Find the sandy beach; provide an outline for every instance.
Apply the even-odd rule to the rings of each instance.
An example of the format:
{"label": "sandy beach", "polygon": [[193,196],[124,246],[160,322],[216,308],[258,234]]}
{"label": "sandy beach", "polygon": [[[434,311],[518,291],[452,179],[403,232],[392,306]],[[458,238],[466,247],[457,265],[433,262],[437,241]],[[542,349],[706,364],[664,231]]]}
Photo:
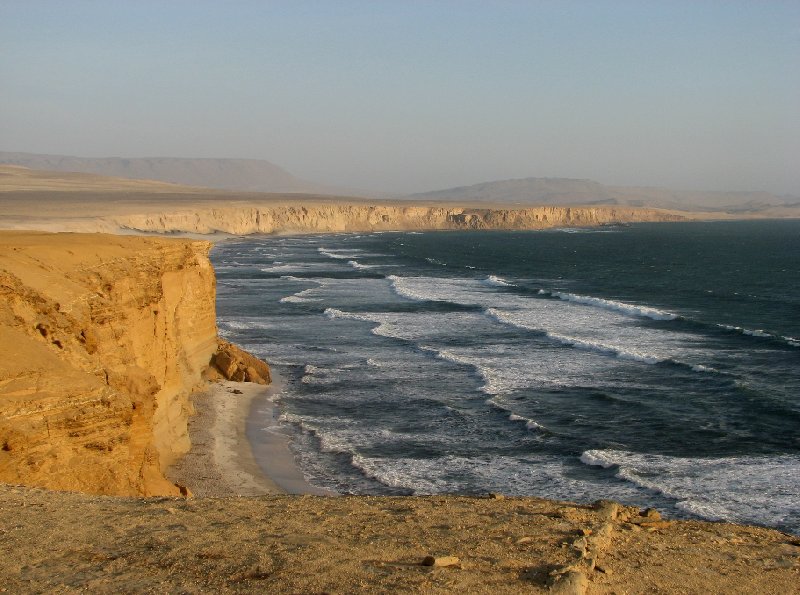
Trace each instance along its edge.
{"label": "sandy beach", "polygon": [[257,384],[226,381],[211,383],[206,390],[193,394],[191,400],[195,412],[189,421],[190,451],[166,472],[167,477],[176,483],[187,487],[195,497],[255,496],[273,494],[297,494],[336,495],[306,483],[288,446],[289,437],[281,431],[275,399],[284,386],[282,379],[273,377],[273,384],[266,387]]}

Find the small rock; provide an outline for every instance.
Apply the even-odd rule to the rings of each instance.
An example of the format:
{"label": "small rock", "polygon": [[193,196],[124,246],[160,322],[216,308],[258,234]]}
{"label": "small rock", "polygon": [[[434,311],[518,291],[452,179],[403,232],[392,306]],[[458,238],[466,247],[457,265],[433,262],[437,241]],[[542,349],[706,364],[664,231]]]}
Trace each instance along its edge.
{"label": "small rock", "polygon": [[421,565],[424,566],[449,567],[450,566],[458,565],[460,562],[459,558],[455,556],[445,556],[437,557],[431,556],[427,556],[422,560]]}
{"label": "small rock", "polygon": [[645,522],[639,523],[639,526],[646,529],[651,532],[669,527],[674,523],[671,521],[654,521],[652,522]]}
{"label": "small rock", "polygon": [[581,535],[586,536],[588,536],[592,534],[592,530],[587,528],[581,528],[579,531]]}
{"label": "small rock", "polygon": [[525,536],[520,538],[516,541],[516,544],[522,544],[529,543],[535,540],[534,539],[534,538],[529,536]]}
{"label": "small rock", "polygon": [[608,576],[612,575],[613,574],[612,569],[604,566],[596,565],[595,570]]}
{"label": "small rock", "polygon": [[661,517],[660,513],[654,508],[648,508],[640,515],[645,517],[650,521],[660,521]]}
{"label": "small rock", "polygon": [[503,500],[505,497],[504,495],[497,493],[489,493],[488,496],[489,499],[499,500]]}
{"label": "small rock", "polygon": [[230,391],[233,394],[235,394],[240,395],[244,392],[238,389],[232,389],[234,390]]}
{"label": "small rock", "polygon": [[572,546],[575,550],[584,551],[588,548],[588,542],[586,537],[581,537],[572,542]]}
{"label": "small rock", "polygon": [[588,587],[588,580],[585,574],[578,570],[571,570],[560,576],[551,586],[549,590],[553,593],[557,593],[565,595],[584,595]]}
{"label": "small rock", "polygon": [[618,503],[608,500],[598,500],[593,504],[593,508],[597,511],[602,519],[611,521],[616,520],[620,510],[620,506]]}

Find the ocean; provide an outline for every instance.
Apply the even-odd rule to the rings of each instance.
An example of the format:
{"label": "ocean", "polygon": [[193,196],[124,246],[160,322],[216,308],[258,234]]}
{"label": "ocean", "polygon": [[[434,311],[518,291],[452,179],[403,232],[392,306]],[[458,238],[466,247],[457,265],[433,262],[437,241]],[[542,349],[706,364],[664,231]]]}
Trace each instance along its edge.
{"label": "ocean", "polygon": [[494,492],[588,502],[607,497],[631,505],[655,507],[672,518],[697,518],[757,524],[800,534],[800,220],[647,224],[518,232],[407,232],[298,236],[252,236],[219,243],[211,253],[218,280],[218,323],[221,334],[267,360],[286,382],[277,400],[281,423],[300,467],[310,483],[345,494],[482,494]]}

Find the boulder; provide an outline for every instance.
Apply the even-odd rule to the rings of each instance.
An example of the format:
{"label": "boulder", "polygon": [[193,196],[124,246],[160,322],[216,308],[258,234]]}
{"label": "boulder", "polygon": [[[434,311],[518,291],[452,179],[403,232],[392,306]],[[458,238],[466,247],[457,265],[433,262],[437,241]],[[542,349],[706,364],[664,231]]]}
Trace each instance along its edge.
{"label": "boulder", "polygon": [[[226,341],[219,341],[217,352],[212,356],[211,363],[212,367],[217,370],[223,378],[237,382],[251,382],[264,385],[271,383],[271,376],[269,366],[264,362],[241,348]],[[212,373],[206,376],[213,376]]]}

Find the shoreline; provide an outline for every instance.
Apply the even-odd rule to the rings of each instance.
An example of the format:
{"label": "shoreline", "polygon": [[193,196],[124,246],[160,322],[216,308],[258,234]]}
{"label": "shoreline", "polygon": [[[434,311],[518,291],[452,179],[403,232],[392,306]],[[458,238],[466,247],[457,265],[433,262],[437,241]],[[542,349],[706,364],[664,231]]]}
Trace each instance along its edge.
{"label": "shoreline", "polygon": [[249,471],[253,474],[259,474],[275,484],[284,494],[294,495],[339,496],[337,493],[311,485],[307,482],[295,460],[294,456],[289,447],[290,436],[283,428],[279,420],[280,414],[276,399],[286,386],[286,381],[271,368],[272,382],[265,390],[256,390],[251,398],[245,425],[244,437],[249,451],[248,461],[252,461]]}
{"label": "shoreline", "polygon": [[291,494],[336,495],[331,492],[314,487],[306,482],[288,447],[289,436],[279,429],[277,407],[273,399],[285,386],[279,376],[268,386],[227,381],[211,383],[207,388],[192,395],[193,414],[189,419],[190,451],[163,471],[171,481],[188,488],[193,496],[215,498]]}

